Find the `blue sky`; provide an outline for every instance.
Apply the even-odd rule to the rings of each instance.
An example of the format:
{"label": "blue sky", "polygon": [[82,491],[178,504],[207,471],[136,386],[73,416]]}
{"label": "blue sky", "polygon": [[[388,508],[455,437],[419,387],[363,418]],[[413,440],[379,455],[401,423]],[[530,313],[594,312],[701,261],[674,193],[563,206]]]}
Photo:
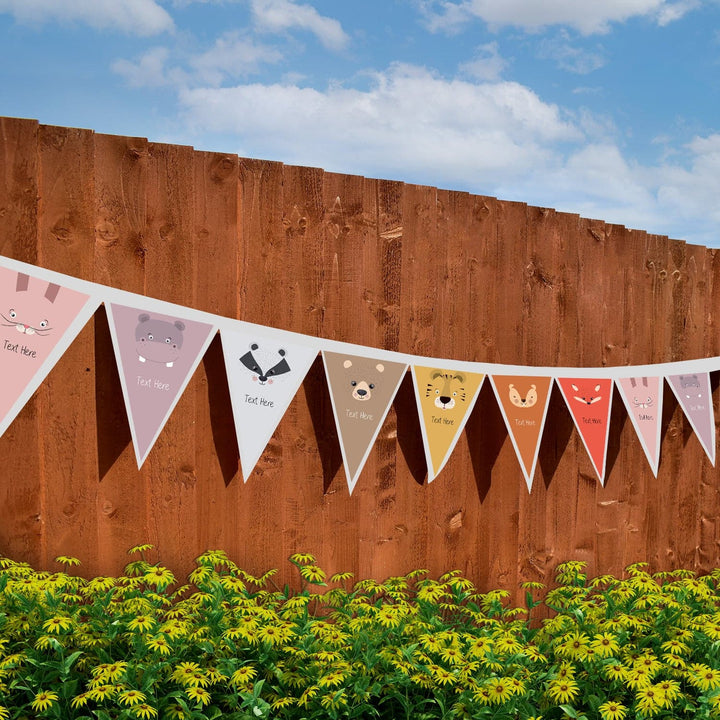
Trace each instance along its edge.
{"label": "blue sky", "polygon": [[720,0],[410,0],[343,2],[324,0],[0,0],[0,114],[126,135],[355,174],[433,185],[550,207],[711,246],[720,247]]}

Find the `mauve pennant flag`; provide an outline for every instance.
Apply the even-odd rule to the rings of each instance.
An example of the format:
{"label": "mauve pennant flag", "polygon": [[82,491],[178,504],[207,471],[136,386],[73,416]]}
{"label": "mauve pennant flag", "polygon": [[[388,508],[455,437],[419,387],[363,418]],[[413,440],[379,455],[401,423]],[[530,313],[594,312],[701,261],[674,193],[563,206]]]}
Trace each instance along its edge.
{"label": "mauve pennant flag", "polygon": [[356,355],[347,355],[323,351],[323,357],[330,395],[340,443],[349,490],[351,494],[398,389],[408,364],[383,361]]}
{"label": "mauve pennant flag", "polygon": [[421,366],[412,366],[413,378],[428,471],[428,483],[432,481],[442,470],[456,445],[459,437],[475,404],[485,376],[482,374]]}
{"label": "mauve pennant flag", "polygon": [[659,463],[661,440],[661,427],[663,396],[663,377],[642,376],[636,377],[620,378],[616,383],[631,420],[655,477],[657,477]]}
{"label": "mauve pennant flag", "polygon": [[568,378],[558,378],[557,381],[591,461],[601,483],[604,484],[613,384],[612,379]]}
{"label": "mauve pennant flag", "polygon": [[692,373],[668,376],[667,379],[683,410],[712,464],[715,465],[715,428],[709,372]]}
{"label": "mauve pennant flag", "polygon": [[123,390],[138,467],[141,467],[210,343],[215,331],[215,325],[157,313],[151,310],[110,303],[108,307],[109,323]]}
{"label": "mauve pennant flag", "polygon": [[100,300],[68,288],[4,266],[0,263],[0,359],[0,435],[4,433],[20,411],[98,307]]}
{"label": "mauve pennant flag", "polygon": [[257,331],[232,331],[222,330],[221,334],[223,350],[244,480],[248,479],[309,370],[318,353],[317,345],[305,345],[265,336]]}
{"label": "mauve pennant flag", "polygon": [[547,377],[491,375],[491,380],[500,408],[524,475],[528,489],[531,490],[535,470],[551,392],[552,378]]}

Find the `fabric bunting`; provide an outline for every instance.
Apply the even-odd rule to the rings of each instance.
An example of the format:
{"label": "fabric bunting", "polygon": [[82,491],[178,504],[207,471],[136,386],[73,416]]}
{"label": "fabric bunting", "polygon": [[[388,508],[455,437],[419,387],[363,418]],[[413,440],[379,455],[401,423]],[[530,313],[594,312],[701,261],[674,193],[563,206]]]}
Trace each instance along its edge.
{"label": "fabric bunting", "polygon": [[235,332],[228,330],[221,333],[222,343],[244,481],[249,477],[318,354],[317,346],[278,341],[257,332]]}
{"label": "fabric bunting", "polygon": [[489,378],[530,492],[546,421],[553,381],[557,382],[601,484],[605,481],[613,383],[617,387],[653,473],[657,476],[661,451],[664,378],[668,382],[710,461],[715,464],[715,421],[709,372],[720,371],[720,357],[638,366],[591,368],[559,368],[493,364],[420,357],[303,335],[239,321],[86,281],[0,256],[0,311],[3,351],[0,355],[0,435],[5,431],[99,306],[105,304],[138,467],[143,464],[217,331],[220,330],[243,478],[247,481],[317,356],[322,355],[348,486],[352,493],[408,367],[411,371],[430,483],[444,469],[475,405],[485,377]]}
{"label": "fabric bunting", "polygon": [[99,300],[54,282],[50,282],[27,273],[0,266],[0,314],[2,329],[2,351],[0,357],[0,434],[4,433],[21,410],[98,307]]}
{"label": "fabric bunting", "polygon": [[484,379],[484,374],[471,373],[421,366],[412,366],[412,372],[428,471],[428,482],[432,482],[444,467],[452,452],[474,406]]}
{"label": "fabric bunting", "polygon": [[668,382],[713,466],[715,465],[715,427],[709,373],[705,372],[671,375],[667,377]]}
{"label": "fabric bunting", "polygon": [[345,468],[348,487],[351,494],[407,369],[407,364],[387,362],[356,355],[346,355],[330,352],[323,352],[323,359]]}
{"label": "fabric bunting", "polygon": [[110,303],[108,310],[110,328],[132,435],[138,466],[141,467],[210,343],[215,329],[213,325],[165,315],[139,308]]}
{"label": "fabric bunting", "polygon": [[661,441],[661,428],[663,397],[663,383],[661,377],[628,377],[619,379],[617,386],[631,420],[653,472],[656,478],[658,472]]}
{"label": "fabric bunting", "polygon": [[598,378],[558,378],[558,383],[574,421],[600,482],[604,485],[612,396],[613,380]]}
{"label": "fabric bunting", "polygon": [[552,378],[546,377],[492,375],[491,380],[495,394],[524,475],[529,493],[531,491],[534,474],[539,452],[540,443],[545,424],[551,391]]}

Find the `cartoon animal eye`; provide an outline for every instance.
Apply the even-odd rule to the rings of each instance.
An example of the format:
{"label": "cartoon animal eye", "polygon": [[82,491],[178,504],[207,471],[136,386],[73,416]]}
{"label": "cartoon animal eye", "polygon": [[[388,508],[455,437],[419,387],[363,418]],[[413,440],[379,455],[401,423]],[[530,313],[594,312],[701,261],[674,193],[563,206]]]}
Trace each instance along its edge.
{"label": "cartoon animal eye", "polygon": [[45,319],[40,322],[40,327],[43,328],[47,327],[48,323],[48,321],[49,320]]}
{"label": "cartoon animal eye", "polygon": [[154,337],[152,333],[148,333],[148,339],[153,341]]}
{"label": "cartoon animal eye", "polygon": [[353,380],[353,381],[350,382],[351,386],[355,387],[357,384],[357,382]]}
{"label": "cartoon animal eye", "polygon": [[10,309],[9,314],[11,318],[15,318],[17,315],[16,311],[14,309]]}
{"label": "cartoon animal eye", "polygon": [[453,394],[453,396],[457,396],[457,391],[454,391]]}
{"label": "cartoon animal eye", "polygon": [[440,391],[441,390],[437,389],[435,391],[436,395],[439,395]]}
{"label": "cartoon animal eye", "polygon": [[165,339],[165,343],[170,344],[172,340],[170,337],[168,337]]}
{"label": "cartoon animal eye", "polygon": [[374,389],[375,385],[371,383],[370,385],[369,383],[369,388],[372,389]]}

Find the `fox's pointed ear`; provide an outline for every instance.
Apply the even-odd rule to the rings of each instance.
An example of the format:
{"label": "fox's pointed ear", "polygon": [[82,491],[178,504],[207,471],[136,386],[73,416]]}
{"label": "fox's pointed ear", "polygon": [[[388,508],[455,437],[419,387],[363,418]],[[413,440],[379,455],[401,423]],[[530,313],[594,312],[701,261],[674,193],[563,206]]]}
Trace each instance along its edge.
{"label": "fox's pointed ear", "polygon": [[576,392],[580,391],[579,390],[578,386],[574,384],[571,384],[571,388]]}

